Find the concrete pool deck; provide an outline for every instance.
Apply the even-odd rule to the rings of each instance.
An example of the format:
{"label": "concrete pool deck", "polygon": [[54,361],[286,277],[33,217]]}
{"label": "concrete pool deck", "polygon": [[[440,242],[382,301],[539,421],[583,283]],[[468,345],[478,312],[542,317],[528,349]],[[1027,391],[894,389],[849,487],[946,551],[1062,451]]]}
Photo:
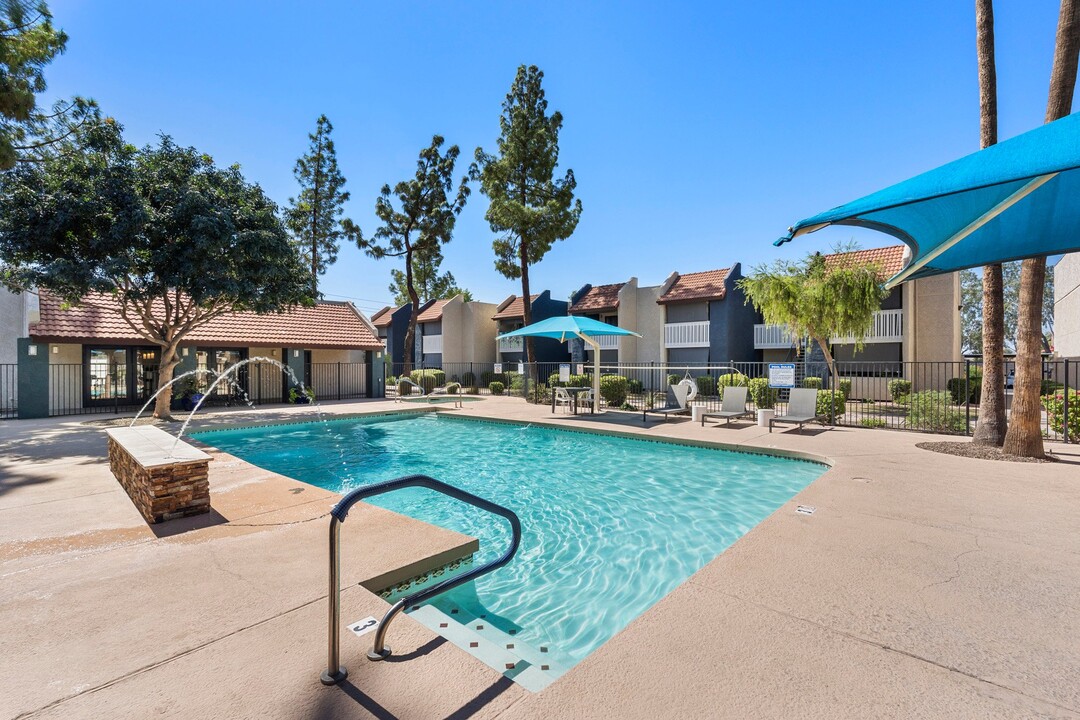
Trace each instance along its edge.
{"label": "concrete pool deck", "polygon": [[[209,468],[214,514],[148,527],[107,469],[102,429],[89,417],[0,423],[0,717],[342,717],[415,718],[1080,717],[1080,447],[1054,444],[1060,463],[1038,465],[971,460],[921,451],[914,443],[941,437],[861,428],[770,433],[749,423],[702,427],[687,420],[641,422],[640,413],[569,416],[513,399],[490,398],[445,412],[700,442],[712,442],[827,457],[832,469],[550,687],[532,695],[406,617],[390,628],[395,662],[371,663],[362,658],[370,639],[343,633],[342,660],[351,670],[348,685],[325,689],[316,679],[325,662],[325,517],[334,495],[219,454]],[[343,532],[343,621],[381,614],[387,604],[357,584],[403,564],[463,553],[467,539],[372,508]],[[311,418],[310,407],[214,412],[200,427]],[[402,404],[373,401],[327,405],[328,415],[403,409]],[[815,506],[812,516],[795,513],[799,504]]]}

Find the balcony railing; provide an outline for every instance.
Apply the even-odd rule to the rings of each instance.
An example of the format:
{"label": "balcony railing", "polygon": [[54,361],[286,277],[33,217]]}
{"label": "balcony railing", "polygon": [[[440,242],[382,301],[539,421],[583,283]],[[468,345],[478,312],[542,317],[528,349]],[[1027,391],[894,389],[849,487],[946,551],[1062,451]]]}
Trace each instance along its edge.
{"label": "balcony railing", "polygon": [[[618,350],[620,346],[620,337],[613,335],[606,335],[602,336],[596,336],[591,339],[597,342],[601,350]],[[585,351],[591,351],[592,349],[591,345],[585,344]]]}
{"label": "balcony railing", "polygon": [[[875,311],[872,327],[863,340],[864,343],[903,342],[903,309]],[[855,341],[854,337],[833,337],[830,341],[835,344],[853,344]]]}
{"label": "balcony railing", "polygon": [[665,346],[667,348],[709,347],[709,321],[698,321],[696,322],[670,323],[665,324],[664,334]]}
{"label": "balcony railing", "polygon": [[422,336],[422,352],[425,354],[441,354],[443,351],[443,337],[440,333],[439,335],[426,335]]}
{"label": "balcony railing", "polygon": [[755,349],[790,349],[795,343],[795,338],[786,326],[780,325],[756,324],[754,327],[754,345]]}
{"label": "balcony railing", "polygon": [[512,353],[519,352],[523,352],[524,348],[524,337],[513,337],[511,338],[503,338],[498,340],[498,348],[499,352],[508,352]]}

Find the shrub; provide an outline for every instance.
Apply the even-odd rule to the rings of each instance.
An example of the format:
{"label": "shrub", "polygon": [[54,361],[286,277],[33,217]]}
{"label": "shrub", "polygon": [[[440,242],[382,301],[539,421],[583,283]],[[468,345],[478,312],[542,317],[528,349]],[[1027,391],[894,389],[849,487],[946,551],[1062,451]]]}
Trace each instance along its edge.
{"label": "shrub", "polygon": [[574,374],[569,375],[569,380],[565,383],[559,381],[559,373],[552,373],[548,379],[548,384],[552,387],[587,387],[591,385],[590,377],[585,374],[578,375]]}
{"label": "shrub", "polygon": [[643,391],[643,383],[640,379],[632,378],[628,380],[628,392],[632,394],[641,394]]}
{"label": "shrub", "polygon": [[464,372],[461,377],[461,382],[462,386],[467,387],[474,387],[476,384],[476,374],[470,371]]}
{"label": "shrub", "polygon": [[888,382],[888,391],[891,397],[894,402],[900,402],[901,398],[910,395],[912,388],[912,382],[902,379],[895,379]]}
{"label": "shrub", "polygon": [[747,386],[748,381],[748,377],[741,373],[736,372],[719,375],[716,380],[717,392],[718,396],[722,399],[723,393],[725,387],[743,387]]}
{"label": "shrub", "polygon": [[823,418],[835,420],[843,417],[846,410],[846,399],[842,392],[838,390],[824,390],[818,392],[816,410],[817,414]]}
{"label": "shrub", "polygon": [[803,378],[802,385],[803,388],[822,389],[823,385],[822,378],[814,376],[808,376]]}
{"label": "shrub", "polygon": [[887,427],[887,423],[885,419],[881,418],[864,418],[859,422],[862,426],[870,428],[882,428]]}
{"label": "shrub", "polygon": [[500,378],[494,372],[490,371],[481,371],[481,386],[489,386],[491,382],[492,382]]}
{"label": "shrub", "polygon": [[967,422],[965,410],[952,404],[950,393],[939,391],[925,391],[911,395],[908,399],[909,409],[907,420],[908,428],[938,432],[964,432],[967,428]]}
{"label": "shrub", "polygon": [[431,393],[435,387],[440,387],[446,384],[446,376],[445,372],[439,369],[425,369],[421,370],[413,370],[410,374],[410,379],[418,385],[422,387],[425,394]]}
{"label": "shrub", "polygon": [[761,409],[769,409],[774,408],[778,397],[778,393],[777,389],[769,387],[767,378],[755,378],[748,381],[748,393],[756,408]]}
{"label": "shrub", "polygon": [[509,386],[510,391],[520,393],[524,392],[525,383],[525,379],[524,375],[514,372],[505,373]]}
{"label": "shrub", "polygon": [[537,404],[547,404],[551,402],[551,393],[548,386],[542,383],[538,383],[534,385],[534,391],[527,393],[525,398],[528,403]]}
{"label": "shrub", "polygon": [[682,378],[676,374],[667,374],[667,385],[673,385],[678,384]]}
{"label": "shrub", "polygon": [[412,394],[413,387],[407,378],[402,378],[397,381],[398,395],[401,396],[407,396]]}
{"label": "shrub", "polygon": [[[1043,379],[1041,382],[1041,386],[1040,395],[1045,396],[1054,394],[1065,387],[1061,383],[1047,379]],[[1070,405],[1072,404],[1070,395]]]}
{"label": "shrub", "polygon": [[845,401],[849,399],[851,394],[852,386],[852,381],[849,379],[843,379],[838,381],[838,388],[839,392],[844,396]]}
{"label": "shrub", "polygon": [[1042,398],[1042,403],[1047,412],[1050,427],[1055,433],[1062,434],[1064,427],[1064,408],[1065,392],[1068,392],[1069,408],[1068,429],[1069,439],[1074,442],[1080,438],[1080,397],[1076,390],[1070,390],[1053,393]]}
{"label": "shrub", "polygon": [[702,376],[698,376],[695,380],[698,390],[698,394],[704,396],[713,396],[716,392],[716,380],[707,374]]}
{"label": "shrub", "polygon": [[608,375],[602,375],[600,379],[600,394],[609,407],[618,407],[622,405],[626,402],[628,383],[627,378],[619,375],[610,374]]}
{"label": "shrub", "polygon": [[464,389],[465,394],[474,395],[479,395],[479,387],[475,386],[470,386]]}
{"label": "shrub", "polygon": [[492,381],[488,386],[489,390],[492,395],[502,395],[505,389],[504,383],[497,381]]}
{"label": "shrub", "polygon": [[[973,368],[969,378],[958,377],[949,379],[946,384],[947,391],[951,397],[953,404],[958,405],[965,404],[969,399],[972,404],[978,404],[981,398],[981,375]],[[964,392],[966,384],[969,392],[966,398]]]}
{"label": "shrub", "polygon": [[447,384],[445,388],[448,394],[458,394],[461,387],[460,383],[456,382],[452,382]]}

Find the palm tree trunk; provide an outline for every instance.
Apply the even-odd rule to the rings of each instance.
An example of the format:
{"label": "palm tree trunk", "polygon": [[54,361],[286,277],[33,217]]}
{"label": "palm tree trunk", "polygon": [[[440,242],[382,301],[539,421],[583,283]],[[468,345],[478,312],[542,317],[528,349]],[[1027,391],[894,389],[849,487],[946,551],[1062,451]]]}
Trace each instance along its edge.
{"label": "palm tree trunk", "polygon": [[[1046,272],[1046,258],[1024,259],[1021,268],[1020,293],[1018,315],[1017,370],[1011,421],[1003,448],[1004,452],[1027,457],[1044,457],[1041,422],[1042,343],[1042,324],[1043,294]],[[1080,0],[1062,0],[1059,17],[1045,122],[1052,122],[1068,115],[1071,111],[1080,54]]]}
{"label": "palm tree trunk", "polygon": [[[978,417],[973,440],[975,444],[998,446],[1003,444],[1007,428],[1004,385],[1004,312],[1002,266],[997,264],[984,267],[982,308],[983,314],[983,370]],[[992,0],[976,0],[977,49],[980,97],[980,131],[981,147],[985,148],[997,143],[997,97],[993,7]]]}

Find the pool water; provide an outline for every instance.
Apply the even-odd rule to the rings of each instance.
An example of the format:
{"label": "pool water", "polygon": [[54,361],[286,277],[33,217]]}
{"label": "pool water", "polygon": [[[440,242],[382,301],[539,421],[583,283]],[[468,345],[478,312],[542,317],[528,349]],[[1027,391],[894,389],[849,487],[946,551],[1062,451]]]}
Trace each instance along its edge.
{"label": "pool water", "polygon": [[[339,492],[409,474],[426,474],[512,509],[522,519],[523,539],[515,559],[509,565],[449,592],[432,602],[447,612],[452,606],[550,654],[553,662],[567,668],[573,666],[697,571],[825,471],[825,465],[804,461],[549,428],[495,423],[427,413],[195,433],[193,437],[269,470]],[[506,521],[428,490],[412,488],[371,499],[379,506],[479,538],[478,563],[498,557],[511,539]]]}

